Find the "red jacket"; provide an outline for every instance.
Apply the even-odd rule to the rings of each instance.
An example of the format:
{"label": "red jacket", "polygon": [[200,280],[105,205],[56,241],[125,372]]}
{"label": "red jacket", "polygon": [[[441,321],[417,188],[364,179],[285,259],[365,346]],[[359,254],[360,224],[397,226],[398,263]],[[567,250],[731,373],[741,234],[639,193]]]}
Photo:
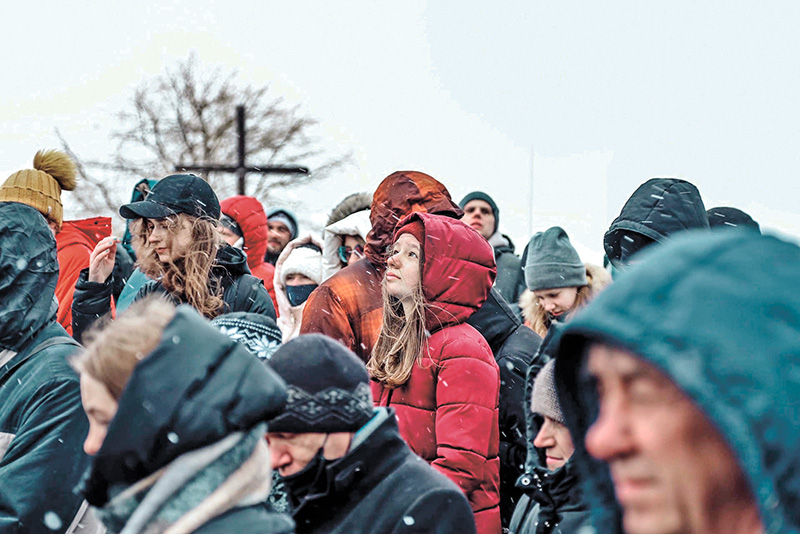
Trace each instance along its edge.
{"label": "red jacket", "polygon": [[463,213],[457,205],[453,203],[449,193],[443,185],[427,174],[413,171],[398,171],[384,179],[374,193],[370,215],[372,229],[368,235],[365,250],[366,258],[338,272],[318,287],[310,296],[305,306],[300,334],[321,333],[339,341],[359,356],[365,362],[369,359],[382,323],[382,302],[381,283],[385,268],[385,250],[392,244],[394,229],[401,218],[413,212],[426,212],[460,217]]}
{"label": "red jacket", "polygon": [[234,220],[242,230],[244,242],[243,249],[247,256],[247,262],[253,276],[261,279],[272,300],[277,314],[278,308],[273,282],[274,276],[274,266],[264,261],[267,245],[268,231],[267,218],[262,205],[255,197],[237,195],[226,199],[220,203],[222,213]]}
{"label": "red jacket", "polygon": [[89,258],[92,251],[100,240],[111,235],[112,221],[110,217],[97,217],[71,221],[64,221],[61,231],[56,235],[57,251],[57,257],[59,265],[59,276],[55,292],[59,305],[57,316],[57,320],[72,336],[72,305],[74,288],[81,270],[89,266]]}
{"label": "red jacket", "polygon": [[481,306],[487,297],[496,275],[494,256],[490,245],[475,230],[455,219],[416,212],[402,221],[399,226],[413,219],[421,219],[425,228],[422,275],[423,293],[427,304],[426,327],[431,333],[423,349],[423,363],[414,367],[408,383],[391,391],[375,381],[371,385],[377,405],[395,407],[401,433],[411,449],[460,486],[470,501],[475,517],[478,533],[497,533],[501,531],[499,505],[499,370],[489,345],[479,333],[464,321]]}

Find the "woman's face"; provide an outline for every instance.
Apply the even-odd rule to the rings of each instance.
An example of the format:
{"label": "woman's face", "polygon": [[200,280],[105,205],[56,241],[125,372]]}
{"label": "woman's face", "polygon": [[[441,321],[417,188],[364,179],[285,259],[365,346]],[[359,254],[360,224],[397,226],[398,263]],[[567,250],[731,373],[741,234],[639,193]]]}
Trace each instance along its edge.
{"label": "woman's face", "polygon": [[561,467],[567,462],[574,452],[575,448],[569,432],[566,426],[549,417],[545,416],[544,423],[537,434],[533,443],[535,447],[544,450],[546,457],[547,468],[553,471]]}
{"label": "woman's face", "polygon": [[102,446],[109,426],[118,408],[118,404],[109,391],[101,382],[91,376],[86,372],[82,372],[80,378],[81,401],[89,421],[89,431],[84,444],[84,450],[87,455],[94,456]]}
{"label": "woman's face", "polygon": [[405,233],[400,235],[393,245],[387,263],[385,278],[388,293],[402,301],[411,299],[416,287],[420,284],[420,267],[421,247],[419,241],[411,234]]}
{"label": "woman's face", "polygon": [[177,260],[184,257],[192,241],[191,223],[188,219],[181,217],[177,218],[170,217],[162,219],[146,219],[145,222],[149,231],[148,242],[154,248],[159,260],[163,263],[175,262]]}
{"label": "woman's face", "polygon": [[360,236],[346,235],[343,238],[343,245],[349,254],[346,254],[348,258],[347,265],[352,265],[364,257],[363,248],[365,241]]}
{"label": "woman's face", "polygon": [[537,304],[545,310],[551,317],[556,318],[570,311],[574,307],[577,297],[578,287],[568,287],[564,288],[555,288],[532,291],[537,300]]}

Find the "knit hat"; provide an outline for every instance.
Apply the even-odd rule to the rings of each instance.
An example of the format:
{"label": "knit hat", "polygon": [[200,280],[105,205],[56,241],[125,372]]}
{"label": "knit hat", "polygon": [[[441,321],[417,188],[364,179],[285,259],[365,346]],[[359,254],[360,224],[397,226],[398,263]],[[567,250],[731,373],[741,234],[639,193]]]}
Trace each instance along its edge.
{"label": "knit hat", "polygon": [[281,333],[274,320],[266,315],[249,312],[233,312],[217,316],[210,323],[232,339],[240,343],[262,361],[268,361],[281,345]]}
{"label": "knit hat", "polygon": [[551,359],[548,363],[544,365],[536,377],[534,384],[532,398],[531,409],[534,413],[545,416],[557,421],[562,424],[566,424],[556,391],[554,377],[555,359]]}
{"label": "knit hat", "polygon": [[322,334],[308,334],[299,336],[280,347],[270,361],[270,367],[287,383],[288,399],[283,412],[268,423],[268,430],[272,432],[305,433],[356,432],[373,417],[373,401],[369,384],[370,380],[365,366],[357,356],[338,342]]}
{"label": "knit hat", "polygon": [[532,291],[555,288],[584,286],[588,284],[585,272],[585,268],[577,252],[572,246],[566,233],[562,228],[556,226],[534,235],[529,242],[526,262],[524,267],[525,279],[528,289]]}
{"label": "knit hat", "polygon": [[394,235],[394,241],[396,241],[401,234],[408,233],[415,237],[422,247],[424,248],[424,244],[425,230],[422,221],[418,219],[413,219],[408,223],[396,229]]}
{"label": "knit hat", "polygon": [[61,200],[61,190],[74,190],[77,184],[76,166],[66,153],[54,150],[41,150],[36,153],[33,162],[33,168],[19,171],[11,175],[0,188],[0,201],[16,202],[28,205],[36,209],[43,214],[45,218],[56,223],[60,232],[63,220],[63,208]]}
{"label": "knit hat", "polygon": [[495,225],[492,233],[496,233],[499,226],[499,208],[491,197],[486,193],[479,191],[475,191],[468,194],[460,201],[459,205],[462,210],[464,209],[467,203],[473,200],[481,200],[487,202],[491,207],[495,220]]}
{"label": "knit hat", "polygon": [[289,210],[282,208],[273,208],[267,212],[268,221],[280,222],[286,225],[290,232],[290,240],[295,240],[298,236],[298,226],[296,218]]}
{"label": "knit hat", "polygon": [[315,246],[300,245],[292,250],[283,262],[280,275],[281,283],[285,286],[287,277],[291,274],[299,273],[307,277],[313,281],[318,285],[322,282],[322,252]]}

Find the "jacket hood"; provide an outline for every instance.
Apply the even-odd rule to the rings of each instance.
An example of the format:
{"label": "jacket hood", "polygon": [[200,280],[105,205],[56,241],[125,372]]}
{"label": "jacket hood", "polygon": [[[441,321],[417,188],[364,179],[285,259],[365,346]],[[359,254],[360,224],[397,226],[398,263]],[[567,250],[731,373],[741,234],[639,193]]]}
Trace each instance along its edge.
{"label": "jacket hood", "polygon": [[67,246],[78,244],[86,246],[90,249],[94,249],[98,242],[104,238],[111,235],[112,229],[112,221],[110,217],[94,217],[85,219],[64,221],[61,230],[56,236],[57,246],[59,250]]}
{"label": "jacket hood", "polygon": [[248,264],[248,256],[242,251],[224,243],[219,249],[216,256],[216,265],[223,267],[234,277],[244,274],[251,274]]}
{"label": "jacket hood", "polygon": [[14,202],[0,202],[0,294],[0,348],[18,351],[42,328],[55,319],[54,301],[55,289],[59,272],[55,239],[44,218],[38,210],[27,205]]}
{"label": "jacket hood", "polygon": [[489,344],[493,353],[496,357],[508,338],[521,324],[515,313],[496,288],[492,287],[483,305],[473,314],[469,318],[468,323],[474,327],[484,338]]}
{"label": "jacket hood", "polygon": [[85,487],[86,498],[94,506],[103,506],[109,499],[109,489],[116,486],[126,487],[157,471],[185,453],[214,443],[234,432],[248,430],[278,414],[286,401],[286,389],[283,380],[238,343],[213,327],[188,305],[177,307],[175,316],[166,327],[158,346],[136,366],[124,390],[102,446],[94,458]]}
{"label": "jacket hood", "polygon": [[[302,317],[302,310],[305,306],[305,302],[297,307],[292,307],[288,297],[285,284],[283,280],[284,265],[292,252],[302,245],[311,244],[321,248],[319,241],[309,234],[289,242],[281,253],[276,263],[273,283],[276,299],[278,303],[278,316],[277,323],[283,335],[283,343],[299,335]],[[323,261],[321,257],[319,260],[319,272],[322,272],[322,265]]]}
{"label": "jacket hood", "polygon": [[482,306],[489,294],[496,276],[496,266],[491,246],[479,233],[459,220],[450,217],[417,212],[405,217],[397,226],[397,230],[411,222],[420,221],[424,228],[423,257],[421,277],[424,297],[426,301],[426,328],[432,332],[448,326],[463,322]]}
{"label": "jacket hood", "polygon": [[226,199],[220,203],[222,213],[234,220],[242,230],[244,241],[243,249],[247,256],[247,263],[252,271],[264,262],[264,258],[267,248],[267,240],[268,234],[267,217],[260,201],[252,196],[237,195]]}
{"label": "jacket hood", "polygon": [[[576,443],[581,443],[597,413],[596,392],[580,375],[586,347],[595,340],[626,349],[664,371],[693,401],[726,438],[750,482],[767,532],[790,533],[800,528],[800,458],[795,447],[800,441],[799,410],[800,373],[789,371],[796,368],[800,345],[800,294],[794,288],[800,287],[800,248],[772,237],[763,237],[753,232],[733,230],[719,233],[689,232],[654,250],[644,252],[642,258],[568,324],[557,349],[556,380],[560,400]],[[591,459],[580,446],[575,456],[592,475],[593,488],[587,495],[601,497],[593,503],[598,518],[602,518],[602,501],[614,504],[613,489],[603,464]],[[580,392],[577,399],[564,392]]]}
{"label": "jacket hood", "polygon": [[704,205],[698,190],[693,184],[684,180],[672,178],[652,178],[639,186],[624,205],[619,215],[612,223],[604,238],[604,247],[606,255],[613,261],[619,261],[627,232],[635,232],[659,243],[676,232],[696,228],[710,228]]}
{"label": "jacket hood", "polygon": [[325,225],[326,227],[344,219],[354,213],[362,211],[369,211],[373,198],[372,194],[364,192],[350,194],[344,198],[331,212]]}
{"label": "jacket hood", "polygon": [[462,210],[453,202],[446,187],[429,175],[414,171],[397,171],[383,180],[374,193],[371,208],[370,218],[372,229],[368,235],[365,250],[367,258],[376,266],[385,266],[386,249],[392,244],[394,231],[399,221],[404,217],[415,212],[430,213],[449,216],[459,220],[463,214]]}
{"label": "jacket hood", "polygon": [[343,245],[343,236],[348,235],[361,237],[366,243],[367,235],[371,229],[370,218],[370,211],[367,209],[353,213],[342,219],[327,226],[324,231],[323,262],[323,281],[337,272],[342,268],[338,253],[338,248]]}

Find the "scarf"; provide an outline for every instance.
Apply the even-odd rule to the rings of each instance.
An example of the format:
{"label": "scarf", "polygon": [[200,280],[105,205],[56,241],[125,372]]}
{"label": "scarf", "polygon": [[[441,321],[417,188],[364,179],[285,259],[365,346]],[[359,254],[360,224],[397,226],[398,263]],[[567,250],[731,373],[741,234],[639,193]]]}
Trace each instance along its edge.
{"label": "scarf", "polygon": [[153,533],[178,534],[193,532],[202,525],[233,508],[250,506],[265,501],[270,491],[271,478],[271,462],[265,438],[265,425],[261,424],[247,432],[236,432],[213,444],[184,454],[153,474],[127,487],[118,486],[110,489],[111,499],[101,508],[95,509],[95,513],[111,532],[123,534],[149,534]]}

